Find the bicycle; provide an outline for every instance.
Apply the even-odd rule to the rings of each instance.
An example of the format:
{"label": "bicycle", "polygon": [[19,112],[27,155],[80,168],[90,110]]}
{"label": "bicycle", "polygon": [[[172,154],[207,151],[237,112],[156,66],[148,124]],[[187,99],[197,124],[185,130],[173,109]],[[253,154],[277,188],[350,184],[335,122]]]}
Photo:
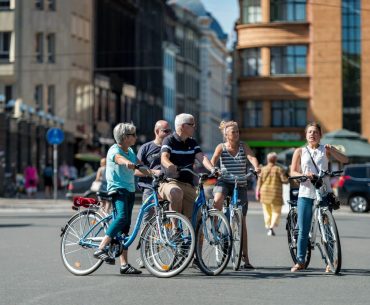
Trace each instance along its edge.
{"label": "bicycle", "polygon": [[[231,253],[231,246],[232,242],[230,226],[226,217],[222,212],[214,208],[212,201],[207,201],[205,195],[203,183],[207,180],[215,177],[216,176],[203,173],[199,174],[188,168],[179,168],[179,171],[187,171],[200,179],[197,188],[197,197],[194,204],[191,222],[195,229],[196,239],[196,245],[195,249],[196,257],[195,263],[205,275],[218,275],[225,269],[229,262]],[[200,217],[198,220],[198,214],[200,210]]]}
{"label": "bicycle", "polygon": [[[130,235],[114,237],[106,249],[111,257],[117,257],[133,243],[140,229],[144,215],[149,209],[154,209],[155,214],[146,224],[140,235],[140,249],[144,264],[147,270],[156,277],[169,278],[182,272],[188,265],[193,258],[195,246],[195,233],[189,220],[181,214],[171,211],[166,211],[168,201],[159,201],[157,191],[160,183],[166,180],[163,175],[157,176],[152,175],[153,180],[152,184],[139,183],[140,187],[152,189],[152,193],[142,204],[133,230]],[[62,228],[61,239],[61,255],[63,263],[69,272],[75,275],[87,275],[95,271],[102,265],[103,261],[95,259],[93,255],[103,238],[111,220],[115,218],[116,210],[113,206],[113,213],[107,215],[99,209],[99,203],[103,200],[111,201],[116,192],[97,192],[98,199],[77,197],[74,201],[74,208],[79,211],[69,219],[66,225]],[[149,169],[143,166],[136,166],[137,169]],[[81,211],[81,207],[87,208]]]}
{"label": "bicycle", "polygon": [[[319,174],[315,179],[313,183],[315,187],[316,197],[313,206],[313,211],[306,256],[305,269],[308,267],[311,257],[311,251],[313,251],[316,245],[320,252],[322,258],[332,273],[336,274],[340,273],[342,260],[340,239],[335,220],[331,212],[330,206],[325,200],[328,193],[322,179],[326,176],[334,177],[335,176],[339,176],[343,171],[336,171],[332,172],[320,170]],[[294,263],[297,263],[297,242],[298,236],[297,213],[297,201],[289,201],[290,206],[290,210],[287,216],[287,222],[286,226],[289,250]],[[306,176],[296,176],[288,178],[292,180],[294,179],[304,183],[309,178]],[[319,235],[319,242],[316,241],[317,235]]]}
{"label": "bicycle", "polygon": [[253,175],[257,177],[257,173],[252,169],[250,169],[248,174],[238,176],[228,173],[221,173],[233,179],[234,179],[234,187],[233,192],[231,196],[226,196],[224,201],[223,212],[227,217],[229,221],[231,229],[232,235],[232,243],[231,260],[234,272],[235,271],[239,270],[241,262],[242,254],[243,231],[242,224],[243,215],[242,210],[242,205],[239,199],[238,192],[238,184],[239,180],[248,178]]}

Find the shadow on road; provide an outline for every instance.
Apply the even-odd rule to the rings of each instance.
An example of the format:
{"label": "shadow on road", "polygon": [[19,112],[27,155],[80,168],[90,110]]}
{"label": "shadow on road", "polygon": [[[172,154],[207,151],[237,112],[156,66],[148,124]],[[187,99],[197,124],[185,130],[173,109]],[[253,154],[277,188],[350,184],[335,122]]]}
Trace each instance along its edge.
{"label": "shadow on road", "polygon": [[16,227],[25,227],[33,225],[31,224],[0,224],[0,228]]}

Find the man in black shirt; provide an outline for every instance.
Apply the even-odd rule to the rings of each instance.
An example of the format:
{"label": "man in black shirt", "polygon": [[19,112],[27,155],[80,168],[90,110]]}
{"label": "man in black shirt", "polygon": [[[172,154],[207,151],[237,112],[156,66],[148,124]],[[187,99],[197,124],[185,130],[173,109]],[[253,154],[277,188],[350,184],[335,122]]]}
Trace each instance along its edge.
{"label": "man in black shirt", "polygon": [[[159,174],[161,167],[161,148],[163,140],[166,137],[171,133],[171,129],[169,123],[164,120],[160,120],[156,122],[154,129],[155,139],[142,145],[139,150],[137,156],[138,160],[140,161],[150,169],[151,169],[154,174]],[[145,189],[143,193],[143,201],[151,195],[151,190]],[[150,184],[152,179],[149,177],[140,177],[139,180],[141,182],[148,183]]]}
{"label": "man in black shirt", "polygon": [[196,190],[193,184],[193,177],[191,173],[185,172],[178,173],[177,167],[192,167],[196,158],[206,168],[211,171],[214,171],[214,168],[208,159],[201,150],[197,142],[192,138],[195,128],[195,121],[193,116],[189,114],[183,113],[176,116],[175,121],[175,132],[163,140],[161,151],[161,162],[162,170],[168,173],[168,175],[175,178],[168,182],[160,185],[159,192],[161,197],[170,201],[170,208],[175,211],[179,212],[191,219],[193,209],[193,205],[196,198]]}

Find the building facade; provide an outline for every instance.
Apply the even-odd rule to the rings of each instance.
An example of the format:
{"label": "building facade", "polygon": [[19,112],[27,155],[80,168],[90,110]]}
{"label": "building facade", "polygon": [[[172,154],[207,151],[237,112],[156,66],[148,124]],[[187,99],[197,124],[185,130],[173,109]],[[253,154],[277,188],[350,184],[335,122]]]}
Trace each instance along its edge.
{"label": "building facade", "polygon": [[238,119],[242,127],[241,137],[262,155],[268,150],[299,146],[305,142],[303,129],[307,122],[313,120],[321,122],[324,132],[345,128],[362,133],[365,137],[370,138],[369,122],[364,119],[370,115],[369,85],[368,68],[369,64],[368,31],[362,29],[369,27],[368,10],[360,9],[370,6],[364,1],[347,1],[333,0],[322,5],[303,0],[289,1],[267,0],[239,0],[240,18],[236,26],[237,35],[236,54],[234,65],[237,83],[237,96],[234,108],[239,115]]}
{"label": "building facade", "polygon": [[66,135],[64,143],[59,146],[60,154],[65,162],[72,163],[74,158],[74,153],[80,147],[87,144],[91,139],[92,76],[92,9],[90,0],[75,1],[41,0],[24,1],[19,0],[1,1],[0,12],[0,95],[3,102],[2,113],[7,131],[1,130],[0,151],[4,152],[2,161],[5,165],[6,171],[14,174],[22,171],[28,163],[34,163],[40,172],[47,162],[51,162],[51,147],[46,143],[45,134],[48,128],[54,126],[62,128]]}

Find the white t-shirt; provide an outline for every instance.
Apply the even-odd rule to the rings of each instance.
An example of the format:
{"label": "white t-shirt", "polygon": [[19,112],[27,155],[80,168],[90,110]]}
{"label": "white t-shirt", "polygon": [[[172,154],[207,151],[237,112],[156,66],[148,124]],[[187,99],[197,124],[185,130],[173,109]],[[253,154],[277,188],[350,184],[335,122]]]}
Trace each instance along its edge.
{"label": "white t-shirt", "polygon": [[[309,148],[308,146],[302,147],[301,156],[301,168],[304,175],[309,172],[311,172],[317,175],[319,174],[313,163],[311,159],[310,154],[315,162],[319,170],[324,170],[324,171],[328,170],[328,165],[329,161],[326,155],[324,145],[320,145],[315,149]],[[315,187],[308,179],[307,181],[300,183],[300,185],[298,197],[304,197],[314,199],[316,199]],[[324,177],[323,182],[325,183],[327,192],[331,192],[331,189],[329,177]]]}

